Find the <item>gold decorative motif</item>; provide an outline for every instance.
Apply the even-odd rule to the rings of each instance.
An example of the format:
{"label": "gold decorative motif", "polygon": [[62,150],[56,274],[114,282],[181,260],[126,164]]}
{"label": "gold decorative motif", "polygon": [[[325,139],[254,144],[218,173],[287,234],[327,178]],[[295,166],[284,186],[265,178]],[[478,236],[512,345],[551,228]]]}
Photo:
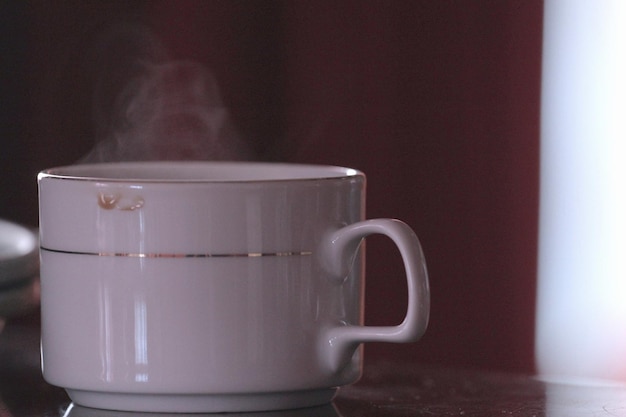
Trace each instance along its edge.
{"label": "gold decorative motif", "polygon": [[139,196],[136,196],[129,200],[124,198],[121,193],[109,193],[100,192],[98,195],[98,205],[105,210],[109,210],[116,209],[124,211],[133,211],[142,208],[144,204],[143,198]]}
{"label": "gold decorative motif", "polygon": [[104,193],[100,192],[102,193],[98,193],[98,205],[102,208],[106,210],[114,209],[119,198],[119,194],[108,194]]}

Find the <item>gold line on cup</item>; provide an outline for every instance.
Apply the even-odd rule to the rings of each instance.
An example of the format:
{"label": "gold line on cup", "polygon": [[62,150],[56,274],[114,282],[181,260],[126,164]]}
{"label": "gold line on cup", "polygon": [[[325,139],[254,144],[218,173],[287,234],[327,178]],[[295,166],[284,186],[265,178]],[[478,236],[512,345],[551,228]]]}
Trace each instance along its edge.
{"label": "gold line on cup", "polygon": [[290,251],[268,252],[253,252],[231,253],[193,253],[189,254],[179,253],[143,253],[121,252],[102,252],[80,251],[53,249],[41,246],[40,249],[47,252],[63,254],[108,257],[152,258],[250,258],[273,257],[306,256],[312,255],[312,251]]}

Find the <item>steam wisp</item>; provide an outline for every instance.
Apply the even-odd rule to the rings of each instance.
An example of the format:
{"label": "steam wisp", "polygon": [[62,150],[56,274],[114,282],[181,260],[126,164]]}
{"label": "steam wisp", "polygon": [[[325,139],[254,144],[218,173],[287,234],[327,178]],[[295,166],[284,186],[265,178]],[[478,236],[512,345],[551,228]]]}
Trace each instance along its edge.
{"label": "steam wisp", "polygon": [[[144,160],[225,160],[248,159],[250,155],[231,122],[228,110],[222,102],[217,82],[212,73],[199,63],[191,61],[175,61],[165,58],[159,45],[154,45],[153,37],[145,33],[141,42],[134,43],[141,48],[135,52],[135,56],[125,56],[130,62],[120,63],[128,68],[129,79],[123,82],[120,92],[106,106],[109,83],[99,80],[95,103],[97,130],[100,136],[96,145],[80,162],[102,162]],[[127,31],[118,32],[105,47],[105,58],[115,59],[115,46],[124,45],[123,35],[137,36],[137,31]],[[103,114],[102,109],[108,109],[110,114]],[[101,74],[105,78],[116,74]]]}

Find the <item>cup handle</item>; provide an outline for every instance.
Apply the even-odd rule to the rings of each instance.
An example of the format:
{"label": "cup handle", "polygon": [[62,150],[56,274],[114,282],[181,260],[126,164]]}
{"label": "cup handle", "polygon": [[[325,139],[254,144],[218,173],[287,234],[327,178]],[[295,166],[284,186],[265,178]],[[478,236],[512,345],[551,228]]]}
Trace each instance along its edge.
{"label": "cup handle", "polygon": [[328,266],[336,277],[347,277],[355,253],[362,239],[371,234],[382,234],[390,238],[398,248],[403,260],[408,286],[408,308],[404,320],[398,326],[362,326],[350,325],[338,326],[328,329],[322,337],[323,349],[322,354],[326,357],[331,368],[336,372],[349,362],[357,346],[364,342],[389,342],[400,343],[418,340],[424,333],[428,324],[430,305],[430,292],[426,265],[422,249],[417,237],[411,228],[403,222],[393,219],[375,219],[358,222],[344,227],[331,233],[326,242],[326,253]]}

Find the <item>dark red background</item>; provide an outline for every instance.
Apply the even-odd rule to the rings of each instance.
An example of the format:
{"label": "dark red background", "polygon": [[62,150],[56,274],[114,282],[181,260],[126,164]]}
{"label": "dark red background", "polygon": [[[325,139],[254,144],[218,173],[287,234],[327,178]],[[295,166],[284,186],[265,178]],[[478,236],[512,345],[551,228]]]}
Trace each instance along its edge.
{"label": "dark red background", "polygon": [[[154,29],[176,58],[199,61],[214,71],[232,116],[259,159],[346,165],[368,173],[368,217],[397,217],[409,223],[421,238],[429,264],[432,292],[431,325],[420,343],[408,345],[369,344],[365,354],[453,366],[532,371],[538,186],[538,143],[542,2],[518,0],[434,1],[239,1],[119,1],[5,2],[0,6],[1,85],[0,98],[0,217],[32,225],[37,224],[36,172],[50,166],[72,163],[92,147],[93,45],[99,34],[117,22],[142,23]],[[402,266],[392,245],[380,237],[368,240],[367,324],[389,324],[401,321],[406,306]]]}

